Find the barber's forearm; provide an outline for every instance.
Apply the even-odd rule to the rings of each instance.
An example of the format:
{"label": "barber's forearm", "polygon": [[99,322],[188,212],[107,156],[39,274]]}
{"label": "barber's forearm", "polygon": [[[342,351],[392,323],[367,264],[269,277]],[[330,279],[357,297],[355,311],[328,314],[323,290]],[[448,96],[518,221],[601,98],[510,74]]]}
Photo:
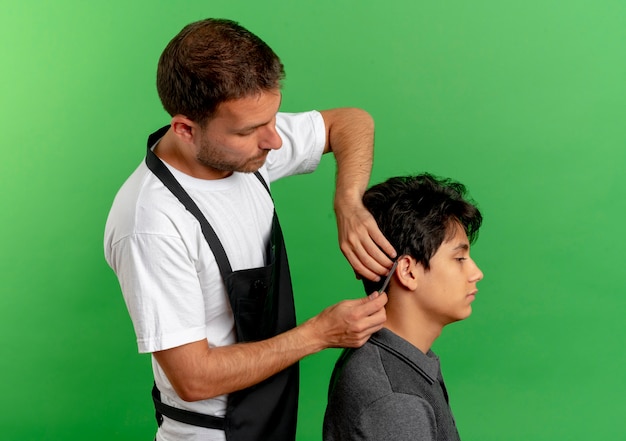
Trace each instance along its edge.
{"label": "barber's forearm", "polygon": [[155,358],[163,369],[178,395],[185,401],[196,401],[210,398],[243,389],[258,383],[288,367],[306,356],[330,347],[358,347],[364,344],[371,334],[379,330],[384,324],[386,317],[384,306],[387,300],[386,295],[373,295],[368,297],[343,301],[325,308],[322,312],[293,329],[264,341],[238,344],[223,347],[209,348],[206,339],[178,347],[154,353]]}
{"label": "barber's forearm", "polygon": [[350,204],[360,201],[363,193],[367,187],[372,167],[374,139],[374,122],[372,118],[366,111],[355,108],[342,108],[322,112],[328,131],[326,151],[332,151],[336,159],[337,169],[335,205],[345,203]]}
{"label": "barber's forearm", "polygon": [[307,326],[301,326],[267,340],[249,343],[242,343],[221,347],[210,348],[205,340],[154,353],[156,359],[165,372],[177,394],[185,401],[195,401],[207,399],[239,390],[252,386],[285,369],[306,356],[323,349],[323,343],[318,339],[314,338]]}
{"label": "barber's forearm", "polygon": [[363,204],[362,197],[368,185],[373,161],[374,121],[368,113],[360,109],[348,108],[322,112],[328,133],[326,151],[333,151],[337,164],[336,191],[334,201],[338,230],[339,247],[356,273],[361,276],[374,281],[380,280],[380,277],[386,275],[392,264],[391,258],[395,257],[395,250],[381,232],[372,216]]}

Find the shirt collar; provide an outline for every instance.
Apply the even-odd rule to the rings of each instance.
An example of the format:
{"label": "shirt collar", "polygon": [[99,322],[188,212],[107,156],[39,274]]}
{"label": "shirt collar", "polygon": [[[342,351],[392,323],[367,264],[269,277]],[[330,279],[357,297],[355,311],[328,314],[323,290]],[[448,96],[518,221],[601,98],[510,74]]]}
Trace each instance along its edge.
{"label": "shirt collar", "polygon": [[430,350],[425,354],[413,345],[387,328],[384,328],[372,335],[369,341],[379,347],[395,355],[403,360],[417,371],[427,380],[432,384],[438,380],[440,369],[440,365],[439,360],[435,353]]}

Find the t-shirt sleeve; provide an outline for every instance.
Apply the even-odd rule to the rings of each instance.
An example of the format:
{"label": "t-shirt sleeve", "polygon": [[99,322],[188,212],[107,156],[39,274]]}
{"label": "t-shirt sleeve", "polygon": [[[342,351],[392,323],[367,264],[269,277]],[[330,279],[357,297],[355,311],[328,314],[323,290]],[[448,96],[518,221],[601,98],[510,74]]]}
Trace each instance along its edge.
{"label": "t-shirt sleeve", "polygon": [[354,422],[354,427],[349,431],[355,434],[354,440],[372,441],[376,440],[395,441],[435,441],[437,438],[435,416],[432,407],[424,400],[417,396],[398,393],[392,393],[379,399],[365,407]]}
{"label": "t-shirt sleeve", "polygon": [[166,235],[142,234],[133,234],[125,237],[112,246],[111,262],[117,274],[127,307],[131,316],[136,334],[139,352],[144,353],[167,349],[206,338],[204,299],[195,268],[180,238]]}
{"label": "t-shirt sleeve", "polygon": [[270,181],[274,181],[287,176],[309,173],[316,169],[321,159],[326,141],[326,131],[322,115],[315,111],[300,113],[278,113],[276,119],[276,128],[283,142],[281,149],[271,151],[266,162],[266,166]]}

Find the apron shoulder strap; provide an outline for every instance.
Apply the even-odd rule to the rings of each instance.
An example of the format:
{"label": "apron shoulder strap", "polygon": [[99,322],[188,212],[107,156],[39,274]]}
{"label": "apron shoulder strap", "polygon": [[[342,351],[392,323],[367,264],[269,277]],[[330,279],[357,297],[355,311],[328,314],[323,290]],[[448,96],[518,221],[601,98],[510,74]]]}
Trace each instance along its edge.
{"label": "apron shoulder strap", "polygon": [[209,245],[215,257],[221,274],[224,279],[228,274],[232,273],[232,269],[224,249],[215,232],[202,213],[198,206],[175,178],[170,171],[156,154],[150,148],[160,139],[168,129],[167,126],[152,134],[148,139],[147,152],[145,161],[148,167],[161,181],[179,200],[192,215],[199,221],[203,234]]}
{"label": "apron shoulder strap", "polygon": [[254,174],[258,179],[270,195],[271,198],[271,193],[270,189],[268,185],[264,179],[261,175],[259,171],[254,172]]}
{"label": "apron shoulder strap", "polygon": [[[175,178],[170,171],[161,160],[152,150],[152,146],[162,138],[170,127],[165,126],[148,136],[147,146],[146,163],[148,167],[161,181],[179,200],[185,207],[200,223],[202,232],[210,247],[215,257],[223,279],[232,272],[232,268],[222,245],[215,232],[202,213],[198,206]],[[258,170],[253,175],[255,175],[271,197],[270,188]]]}

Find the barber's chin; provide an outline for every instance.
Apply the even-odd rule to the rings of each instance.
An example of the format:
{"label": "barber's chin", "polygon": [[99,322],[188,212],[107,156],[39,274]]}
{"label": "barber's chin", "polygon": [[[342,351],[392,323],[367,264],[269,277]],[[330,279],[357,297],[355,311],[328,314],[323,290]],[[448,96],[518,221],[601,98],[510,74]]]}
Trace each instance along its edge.
{"label": "barber's chin", "polygon": [[251,159],[238,170],[239,172],[248,173],[253,173],[259,170],[265,163],[267,158],[267,154],[262,155],[264,156]]}

